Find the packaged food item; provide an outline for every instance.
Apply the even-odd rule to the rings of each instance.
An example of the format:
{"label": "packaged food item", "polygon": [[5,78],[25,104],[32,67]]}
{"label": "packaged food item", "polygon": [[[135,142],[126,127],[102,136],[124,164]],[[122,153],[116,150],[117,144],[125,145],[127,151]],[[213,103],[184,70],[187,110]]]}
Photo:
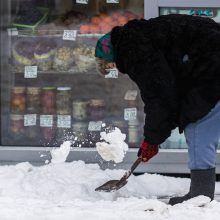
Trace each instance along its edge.
{"label": "packaged food item", "polygon": [[105,115],[105,101],[102,99],[92,99],[91,101],[90,99],[89,106],[89,115],[91,120],[95,121],[104,119]]}
{"label": "packaged food item", "polygon": [[56,43],[52,40],[42,40],[41,42],[40,40],[36,46],[34,53],[34,57],[36,61],[37,67],[38,65],[39,70],[46,71],[52,69],[52,66],[55,52],[56,48]]}
{"label": "packaged food item", "polygon": [[36,41],[24,40],[18,40],[13,47],[12,53],[14,60],[14,65],[16,69],[22,71],[24,70],[24,66],[30,66],[35,64],[34,53],[34,52],[36,45]]}
{"label": "packaged food item", "polygon": [[11,112],[14,113],[24,113],[26,108],[26,98],[25,87],[14,87],[11,92]]}
{"label": "packaged food item", "polygon": [[54,87],[43,87],[41,91],[41,95],[40,99],[41,105],[41,113],[46,114],[55,114],[56,112],[56,88]]}
{"label": "packaged food item", "polygon": [[50,115],[44,114],[46,115],[40,115],[40,128],[42,137],[43,141],[42,139],[43,144],[49,145],[50,143],[54,142],[56,133],[56,127],[55,122],[56,118],[55,115]]}
{"label": "packaged food item", "polygon": [[73,52],[71,48],[67,47],[62,47],[58,48],[55,54],[53,67],[54,67],[55,70],[60,71],[68,71],[71,67],[73,64],[73,60],[74,60],[73,56]]}
{"label": "packaged food item", "polygon": [[28,139],[33,141],[34,139],[35,141],[39,139],[39,117],[40,116],[36,115],[36,123],[34,124],[29,125],[25,126],[25,135]]}
{"label": "packaged food item", "polygon": [[78,120],[85,120],[87,117],[87,113],[88,101],[80,100],[76,100],[72,102],[72,113],[73,119]]}
{"label": "packaged food item", "polygon": [[71,114],[71,87],[59,87],[57,88],[56,101],[56,108],[57,114]]}
{"label": "packaged food item", "polygon": [[10,117],[10,133],[12,134],[13,138],[18,139],[20,139],[24,137],[25,130],[24,125],[24,115],[16,114],[11,114]]}
{"label": "packaged food item", "polygon": [[38,87],[27,87],[27,112],[30,113],[39,113],[40,109],[40,88]]}
{"label": "packaged food item", "polygon": [[74,141],[74,146],[77,147],[82,147],[86,145],[87,143],[87,135],[88,123],[86,122],[74,122],[72,125],[73,134],[74,138],[73,143]]}
{"label": "packaged food item", "polygon": [[91,68],[94,67],[95,67],[95,55],[94,57],[95,51],[95,47],[86,45],[82,45],[74,49],[73,52],[76,64],[80,71],[86,71]]}
{"label": "packaged food item", "polygon": [[139,138],[139,133],[138,128],[139,124],[138,120],[130,120],[128,123],[128,141],[129,147],[138,147],[137,144],[138,146]]}

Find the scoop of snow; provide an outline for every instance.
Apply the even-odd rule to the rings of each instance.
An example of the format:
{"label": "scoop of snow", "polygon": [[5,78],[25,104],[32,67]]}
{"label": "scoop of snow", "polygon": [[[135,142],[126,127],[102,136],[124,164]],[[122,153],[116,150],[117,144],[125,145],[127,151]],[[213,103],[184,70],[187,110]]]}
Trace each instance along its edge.
{"label": "scoop of snow", "polygon": [[68,155],[70,151],[71,142],[69,141],[65,141],[59,148],[55,148],[51,150],[51,154],[52,158],[51,162],[55,164],[60,163],[61,163],[65,162]]}
{"label": "scoop of snow", "polygon": [[124,142],[126,138],[126,135],[122,133],[121,132],[119,128],[114,128],[116,129],[108,133],[104,132],[103,132],[100,133],[101,137],[101,139],[105,140],[102,142],[97,142],[96,144],[96,148],[101,157],[106,161],[110,161],[111,160],[115,162],[115,163],[119,163],[122,162],[126,152],[128,149],[128,145]]}

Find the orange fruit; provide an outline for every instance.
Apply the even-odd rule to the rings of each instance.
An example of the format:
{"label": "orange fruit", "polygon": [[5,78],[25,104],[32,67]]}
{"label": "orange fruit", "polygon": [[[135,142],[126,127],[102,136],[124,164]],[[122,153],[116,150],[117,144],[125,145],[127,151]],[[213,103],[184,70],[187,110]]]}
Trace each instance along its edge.
{"label": "orange fruit", "polygon": [[100,29],[98,25],[91,25],[90,28],[90,33],[96,34],[94,33],[100,33]]}
{"label": "orange fruit", "polygon": [[96,25],[98,25],[100,23],[100,19],[99,16],[95,15],[97,16],[93,16],[91,19],[91,24]]}
{"label": "orange fruit", "polygon": [[83,34],[88,34],[90,30],[89,26],[87,25],[81,25],[80,28],[80,33]]}

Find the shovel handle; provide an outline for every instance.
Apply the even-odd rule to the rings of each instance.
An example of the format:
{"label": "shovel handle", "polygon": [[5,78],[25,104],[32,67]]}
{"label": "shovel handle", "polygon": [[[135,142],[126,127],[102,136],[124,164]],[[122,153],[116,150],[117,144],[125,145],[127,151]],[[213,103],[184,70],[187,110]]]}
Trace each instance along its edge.
{"label": "shovel handle", "polygon": [[130,170],[131,175],[133,172],[140,163],[142,161],[141,157],[138,157],[138,158],[133,164]]}

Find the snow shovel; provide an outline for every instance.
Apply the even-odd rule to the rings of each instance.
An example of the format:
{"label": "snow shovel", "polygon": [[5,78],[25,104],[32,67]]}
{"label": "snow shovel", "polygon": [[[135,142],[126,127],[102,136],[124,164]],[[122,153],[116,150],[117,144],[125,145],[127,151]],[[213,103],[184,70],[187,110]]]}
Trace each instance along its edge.
{"label": "snow shovel", "polygon": [[127,181],[131,174],[133,174],[133,172],[140,163],[141,162],[141,158],[139,158],[132,164],[134,165],[132,165],[130,170],[126,171],[122,178],[119,180],[111,180],[102,185],[95,189],[95,191],[104,192],[110,192],[119,190],[121,188],[126,185],[128,181]]}

